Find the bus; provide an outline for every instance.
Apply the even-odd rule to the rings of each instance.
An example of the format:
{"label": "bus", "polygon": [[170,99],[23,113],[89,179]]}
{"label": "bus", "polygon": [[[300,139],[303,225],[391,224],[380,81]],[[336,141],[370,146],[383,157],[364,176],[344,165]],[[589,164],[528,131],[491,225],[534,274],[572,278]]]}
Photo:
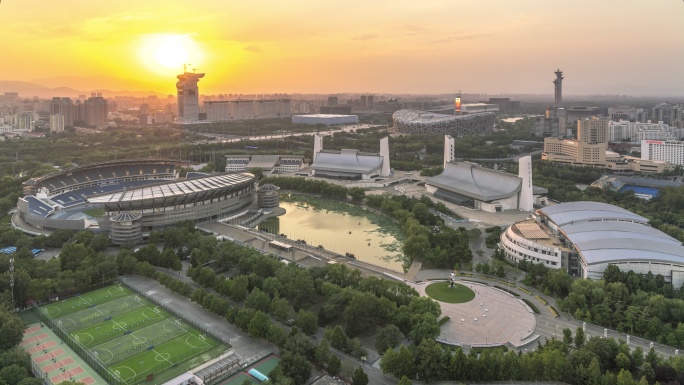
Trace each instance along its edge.
{"label": "bus", "polygon": [[268,245],[279,250],[285,251],[287,252],[292,251],[293,247],[291,245],[287,244],[277,241],[271,241]]}

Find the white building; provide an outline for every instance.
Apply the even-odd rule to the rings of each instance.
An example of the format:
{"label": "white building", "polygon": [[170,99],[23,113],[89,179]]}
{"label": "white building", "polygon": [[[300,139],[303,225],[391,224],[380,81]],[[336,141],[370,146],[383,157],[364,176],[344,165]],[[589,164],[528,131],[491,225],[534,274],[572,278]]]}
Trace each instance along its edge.
{"label": "white building", "polygon": [[502,233],[500,240],[506,258],[514,262],[526,261],[534,263],[541,263],[550,268],[566,268],[572,275],[592,279],[601,279],[604,271],[610,265],[615,265],[625,272],[631,270],[638,274],[660,274],[675,287],[680,287],[684,282],[684,248],[679,241],[648,225],[648,219],[616,206],[598,202],[570,202],[545,207],[536,211],[531,219],[516,223]]}
{"label": "white building", "polygon": [[684,141],[672,140],[665,141],[659,140],[641,140],[641,158],[647,160],[661,161],[677,165],[684,165]]}
{"label": "white building", "polygon": [[470,103],[468,104],[461,104],[461,112],[465,114],[466,113],[471,113],[492,112],[499,112],[499,104],[477,103]]}
{"label": "white building", "polygon": [[610,121],[610,127],[609,140],[613,142],[628,141],[634,143],[639,143],[644,140],[681,140],[684,136],[684,128],[679,128],[665,124],[661,121],[657,123],[647,122],[646,123],[621,120],[622,121]]}
{"label": "white building", "polygon": [[310,114],[308,115],[292,115],[292,123],[309,124],[339,125],[342,124],[354,124],[358,123],[358,115],[348,115],[326,114]]}

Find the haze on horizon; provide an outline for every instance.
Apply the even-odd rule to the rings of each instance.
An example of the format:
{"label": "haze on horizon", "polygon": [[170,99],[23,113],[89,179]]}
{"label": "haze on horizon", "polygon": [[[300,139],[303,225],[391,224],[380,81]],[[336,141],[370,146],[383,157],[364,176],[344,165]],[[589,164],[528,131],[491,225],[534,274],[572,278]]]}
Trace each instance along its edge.
{"label": "haze on horizon", "polygon": [[[564,94],[684,95],[684,2],[673,0],[641,1],[609,0],[595,1],[501,0],[479,1],[436,0],[388,0],[335,2],[306,0],[290,1],[259,0],[236,2],[213,0],[177,1],[152,1],[8,0],[0,4],[0,44],[3,48],[2,80],[33,82],[50,87],[64,86],[82,90],[105,89],[175,93],[175,76],[183,71],[180,59],[208,75],[200,82],[201,93],[324,93],[353,92],[433,94],[461,91],[469,93],[552,93],[553,71],[559,68],[565,72]],[[169,53],[164,38],[184,46],[182,54]]]}

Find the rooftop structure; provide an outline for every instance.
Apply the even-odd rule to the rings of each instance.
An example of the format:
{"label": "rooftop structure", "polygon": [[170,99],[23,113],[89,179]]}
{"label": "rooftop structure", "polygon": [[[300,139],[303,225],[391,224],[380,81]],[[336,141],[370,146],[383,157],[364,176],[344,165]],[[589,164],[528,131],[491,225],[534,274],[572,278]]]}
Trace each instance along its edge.
{"label": "rooftop structure", "polygon": [[191,73],[185,72],[182,74],[177,76],[178,80],[176,84],[177,92],[178,118],[178,123],[184,124],[191,123],[195,123],[199,121],[199,110],[198,81],[206,75],[203,73]]}

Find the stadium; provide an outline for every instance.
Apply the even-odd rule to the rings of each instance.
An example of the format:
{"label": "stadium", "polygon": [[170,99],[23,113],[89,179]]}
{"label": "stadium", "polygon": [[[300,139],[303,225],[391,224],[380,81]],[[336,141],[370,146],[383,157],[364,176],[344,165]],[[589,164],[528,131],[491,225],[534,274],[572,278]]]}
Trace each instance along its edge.
{"label": "stadium", "polygon": [[191,173],[185,178],[180,178],[174,161],[153,159],[115,161],[81,166],[27,181],[24,186],[24,197],[19,199],[16,212],[12,219],[13,226],[27,233],[35,235],[47,235],[56,229],[85,230],[109,233],[114,244],[138,243],[146,233],[153,229],[172,225],[185,220],[198,221],[223,218],[245,208],[255,202],[256,192],[254,175],[247,173],[213,175]]}
{"label": "stadium", "polygon": [[417,110],[397,110],[393,115],[394,128],[398,133],[413,134],[440,134],[457,136],[480,135],[488,133],[492,131],[495,123],[496,114],[489,112],[477,113],[462,115],[449,115]]}
{"label": "stadium", "polygon": [[631,270],[638,274],[648,274],[661,275],[677,289],[684,284],[684,248],[680,242],[659,230],[649,226],[648,219],[619,207],[599,202],[569,202],[545,207],[535,211],[531,218],[512,225],[502,233],[500,240],[502,249],[507,259],[514,262],[526,261],[534,263],[541,263],[550,268],[565,269],[572,275],[592,279],[601,279],[604,271],[609,265],[615,265],[625,272]]}

